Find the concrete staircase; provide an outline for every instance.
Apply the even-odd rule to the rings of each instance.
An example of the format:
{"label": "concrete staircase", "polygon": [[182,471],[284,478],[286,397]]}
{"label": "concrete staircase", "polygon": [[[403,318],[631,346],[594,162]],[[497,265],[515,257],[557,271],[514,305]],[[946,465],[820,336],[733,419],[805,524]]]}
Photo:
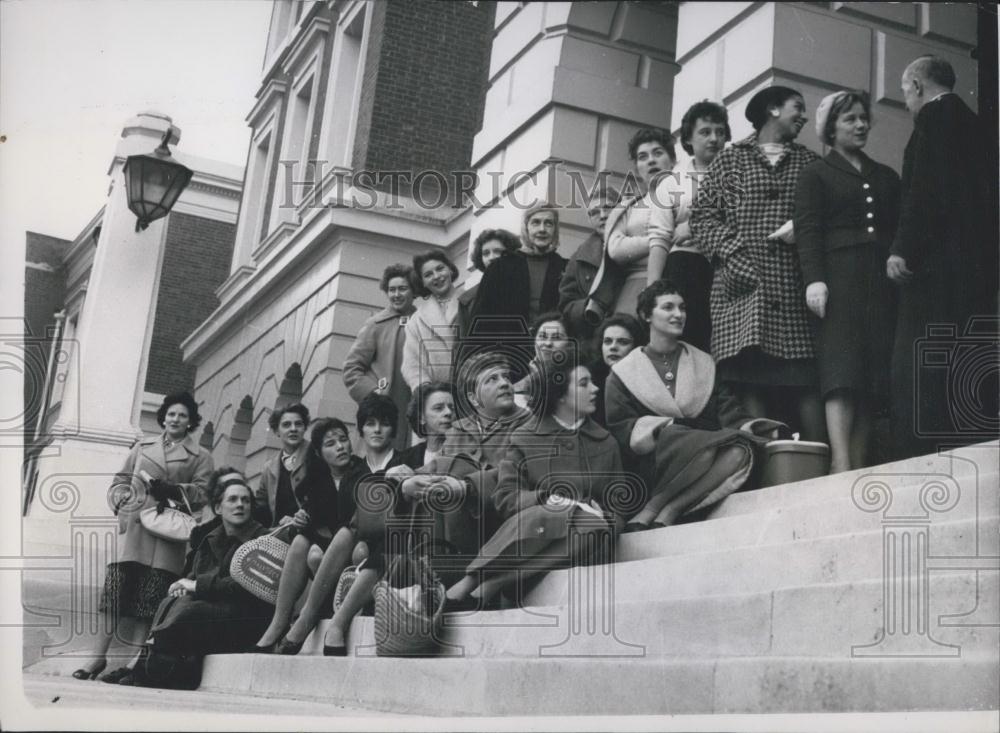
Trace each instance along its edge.
{"label": "concrete staircase", "polygon": [[202,688],[212,691],[320,701],[389,712],[437,715],[510,715],[760,713],[996,710],[1000,677],[1000,511],[998,446],[995,442],[850,473],[733,495],[695,522],[621,537],[614,564],[550,572],[526,594],[523,608],[447,617],[441,657],[414,659],[375,658],[373,618],[360,617],[352,624],[346,660],[320,657],[324,621],[297,657],[258,655],[210,656],[206,661]]}

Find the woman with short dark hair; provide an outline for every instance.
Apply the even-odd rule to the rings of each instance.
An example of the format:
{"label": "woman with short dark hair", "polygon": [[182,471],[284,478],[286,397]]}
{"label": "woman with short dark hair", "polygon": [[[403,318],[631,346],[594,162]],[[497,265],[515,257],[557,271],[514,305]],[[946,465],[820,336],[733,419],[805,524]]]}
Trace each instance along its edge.
{"label": "woman with short dark hair", "polygon": [[606,427],[604,396],[607,378],[612,367],[636,348],[643,346],[646,341],[646,330],[635,317],[617,312],[604,320],[595,332],[593,350],[596,355],[590,366],[591,377],[600,390],[601,397],[598,401],[597,407],[592,417],[600,425]]}
{"label": "woman with short dark hair", "polygon": [[798,181],[794,222],[800,267],[805,287],[805,302],[811,313],[831,451],[831,473],[865,467],[874,419],[873,408],[886,403],[894,326],[894,295],[891,283],[884,277],[884,263],[889,254],[899,215],[900,178],[892,169],[874,161],[863,152],[871,125],[870,100],[864,91],[840,91],[823,98],[816,112],[816,134],[831,148],[825,157],[804,167]]}
{"label": "woman with short dark hair", "polygon": [[744,411],[738,399],[717,379],[716,368],[711,356],[681,341],[686,318],[684,299],[673,282],[662,279],[641,292],[638,301],[638,314],[650,327],[649,343],[615,363],[607,380],[606,409],[608,428],[617,439],[627,463],[638,466],[648,493],[646,502],[626,526],[625,532],[672,525],[686,512],[719,501],[746,483],[765,439],[758,435],[774,433],[782,424],[770,420],[756,419]]}
{"label": "woman with short dark hair", "polygon": [[[115,559],[107,567],[101,606],[104,615],[92,663],[72,674],[76,679],[94,679],[106,667],[106,653],[114,636],[141,647],[148,636],[150,623],[159,603],[184,567],[185,542],[174,542],[154,536],[141,524],[139,516],[143,509],[160,506],[172,501],[183,508],[187,502],[195,511],[206,502],[205,490],[214,466],[212,456],[194,440],[191,433],[202,420],[195,399],[186,391],[165,396],[157,414],[157,421],[164,432],[157,436],[141,438],[133,447],[111,486],[111,497],[119,528]],[[102,681],[116,683],[130,679],[132,671],[127,665],[101,676]]]}

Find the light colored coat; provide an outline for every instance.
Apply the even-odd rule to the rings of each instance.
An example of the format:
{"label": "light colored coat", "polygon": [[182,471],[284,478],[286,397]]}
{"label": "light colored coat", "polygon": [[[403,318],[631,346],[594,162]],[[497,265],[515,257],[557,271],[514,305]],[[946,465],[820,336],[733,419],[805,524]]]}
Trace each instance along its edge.
{"label": "light colored coat", "polygon": [[[279,480],[279,474],[281,455],[280,450],[277,455],[268,460],[265,464],[262,472],[259,486],[255,494],[255,517],[265,525],[275,526],[280,518],[274,516],[275,512],[276,496]],[[298,486],[306,476],[308,459],[309,454],[312,449],[308,441],[303,440],[295,454],[295,464],[290,473],[290,482],[294,494]],[[263,510],[267,506],[267,513]]]}
{"label": "light colored coat", "polygon": [[397,337],[399,330],[404,329],[413,309],[403,315],[389,308],[385,308],[365,321],[343,364],[343,380],[352,399],[357,403],[376,390],[381,394],[390,394],[395,380],[399,378],[397,371]]}
{"label": "light colored coat", "polygon": [[458,293],[454,292],[443,314],[436,300],[432,297],[422,299],[406,325],[406,338],[401,371],[404,379],[412,391],[421,383],[431,381],[450,381],[452,376],[454,345],[457,339]]}
{"label": "light colored coat", "polygon": [[197,510],[207,502],[206,491],[209,477],[214,469],[214,463],[210,454],[198,445],[191,435],[165,450],[162,434],[154,437],[142,439],[133,446],[112,487],[119,490],[131,486],[130,498],[118,511],[118,539],[116,562],[135,562],[179,575],[183,569],[186,547],[184,543],[166,541],[153,536],[142,527],[140,520],[141,510],[158,504],[138,476],[139,471],[145,470],[153,479],[159,479],[180,486],[197,517]]}

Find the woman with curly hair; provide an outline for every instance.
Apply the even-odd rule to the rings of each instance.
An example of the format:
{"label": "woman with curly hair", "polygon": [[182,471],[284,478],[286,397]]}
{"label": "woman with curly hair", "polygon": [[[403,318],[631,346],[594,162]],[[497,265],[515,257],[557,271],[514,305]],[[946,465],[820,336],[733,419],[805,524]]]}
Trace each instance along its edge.
{"label": "woman with curly hair", "polygon": [[[194,510],[205,504],[205,491],[214,466],[212,456],[189,435],[200,423],[201,419],[195,399],[186,391],[167,395],[157,413],[157,422],[164,430],[159,436],[141,438],[133,447],[111,488],[111,495],[118,522],[118,535],[115,560],[108,565],[101,604],[104,616],[91,664],[72,673],[76,679],[95,679],[106,666],[106,655],[113,638],[117,636],[138,648],[146,641],[154,613],[170,587],[180,576],[185,560],[185,542],[174,542],[154,536],[140,522],[140,511],[172,501],[182,507],[187,503]],[[102,676],[100,680],[111,683],[128,682],[132,669],[124,666]]]}

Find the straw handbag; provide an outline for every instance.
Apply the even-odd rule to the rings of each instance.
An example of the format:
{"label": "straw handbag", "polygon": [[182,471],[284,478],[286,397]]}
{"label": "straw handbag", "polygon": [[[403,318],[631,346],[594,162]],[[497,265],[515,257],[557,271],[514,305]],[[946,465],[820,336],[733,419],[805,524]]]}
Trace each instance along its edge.
{"label": "straw handbag", "polygon": [[376,652],[378,656],[428,656],[436,653],[440,644],[445,600],[445,587],[431,571],[429,563],[425,557],[415,554],[396,556],[389,565],[384,579],[379,581],[374,588],[375,606],[375,632]]}
{"label": "straw handbag", "polygon": [[284,564],[289,548],[289,543],[276,535],[284,530],[287,537],[288,524],[273,530],[266,535],[249,540],[238,547],[235,552],[230,567],[230,574],[234,581],[258,598],[272,605],[276,603],[278,586]]}

